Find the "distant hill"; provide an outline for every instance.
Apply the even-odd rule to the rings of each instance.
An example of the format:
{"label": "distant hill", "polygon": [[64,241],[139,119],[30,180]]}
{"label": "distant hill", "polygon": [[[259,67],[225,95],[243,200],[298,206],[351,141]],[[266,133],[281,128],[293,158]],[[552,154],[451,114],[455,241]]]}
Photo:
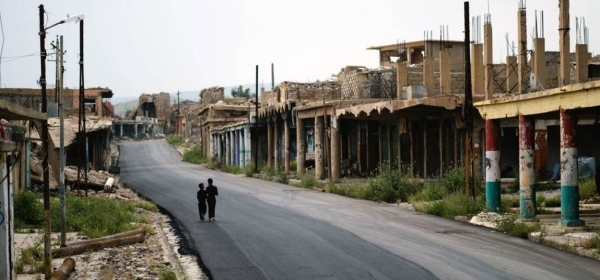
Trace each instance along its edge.
{"label": "distant hill", "polygon": [[[129,110],[135,110],[138,105],[138,97],[115,97],[110,100],[113,105],[115,109],[115,115],[122,116]],[[180,102],[185,101],[183,100],[199,101],[199,96],[200,90],[189,90],[187,91],[181,91],[179,96]],[[224,87],[225,97],[231,97],[230,95],[231,89],[239,87],[239,85],[234,86],[228,86]],[[244,88],[250,88],[251,95],[255,93],[255,84],[246,84],[241,86]],[[177,101],[177,92],[170,92],[171,104],[175,104]],[[270,91],[272,86],[265,84],[265,90]]]}

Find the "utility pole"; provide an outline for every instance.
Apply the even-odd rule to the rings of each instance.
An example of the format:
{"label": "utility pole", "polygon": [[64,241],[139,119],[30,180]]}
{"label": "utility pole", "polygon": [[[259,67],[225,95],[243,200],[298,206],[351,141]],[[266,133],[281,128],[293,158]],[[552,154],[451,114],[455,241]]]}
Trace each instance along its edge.
{"label": "utility pole", "polygon": [[475,200],[476,196],[476,188],[474,180],[474,173],[473,144],[472,134],[473,128],[473,107],[472,96],[471,73],[470,48],[468,47],[470,44],[469,37],[470,39],[470,26],[469,1],[464,1],[464,18],[465,32],[464,36],[465,48],[465,98],[462,112],[465,125],[465,186],[467,193],[471,195]]}
{"label": "utility pole", "polygon": [[258,173],[258,138],[259,133],[258,132],[258,99],[258,80],[259,68],[257,64],[256,67],[256,73],[255,104],[255,118],[254,131],[254,135],[253,139],[250,140],[255,143],[254,146],[255,147],[254,151],[255,169],[255,173]]}
{"label": "utility pole", "polygon": [[82,19],[80,22],[80,58],[79,62],[80,72],[79,97],[79,128],[78,132],[79,136],[79,145],[80,157],[78,167],[78,176],[77,187],[78,191],[80,190],[81,180],[83,176],[85,187],[85,194],[87,198],[88,192],[88,179],[87,175],[88,155],[88,146],[86,134],[85,106],[84,85],[84,53],[83,44],[84,36],[83,32],[84,28],[83,21]]}
{"label": "utility pole", "polygon": [[[51,258],[51,241],[50,236],[51,232],[50,213],[50,203],[48,157],[49,150],[48,139],[48,125],[47,120],[42,122],[42,134],[41,136],[44,156],[42,161],[43,177],[43,201],[44,231],[44,265],[45,279],[50,279],[52,271]],[[40,43],[41,73],[40,82],[42,94],[42,113],[47,113],[46,79],[46,67],[45,62],[46,58],[45,41],[44,14],[45,14],[44,6],[42,3],[39,7],[39,29]]]}
{"label": "utility pole", "polygon": [[65,204],[66,194],[65,177],[64,170],[66,162],[65,158],[64,143],[64,124],[63,89],[64,76],[63,61],[63,49],[64,45],[63,41],[63,37],[61,34],[59,45],[59,54],[57,57],[59,60],[59,73],[58,71],[59,81],[58,85],[59,87],[59,109],[60,123],[59,121],[60,129],[60,145],[59,149],[60,165],[60,177],[59,181],[60,199],[60,219],[61,241],[61,247],[66,246],[66,208]]}

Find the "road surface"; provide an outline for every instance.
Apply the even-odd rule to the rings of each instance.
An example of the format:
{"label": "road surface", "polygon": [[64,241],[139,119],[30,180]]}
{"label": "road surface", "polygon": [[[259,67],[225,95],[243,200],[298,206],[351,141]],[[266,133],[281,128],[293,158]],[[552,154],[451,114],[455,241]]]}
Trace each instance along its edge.
{"label": "road surface", "polygon": [[[178,152],[163,140],[121,143],[120,148],[121,179],[132,188],[159,205],[171,214],[193,252],[197,254],[213,279],[546,279],[600,279],[600,265],[597,261],[476,226],[402,209],[396,206],[358,200],[215,171],[183,162]],[[197,210],[196,194],[198,182],[205,182],[210,177],[219,189],[216,211],[217,222],[200,222]]]}

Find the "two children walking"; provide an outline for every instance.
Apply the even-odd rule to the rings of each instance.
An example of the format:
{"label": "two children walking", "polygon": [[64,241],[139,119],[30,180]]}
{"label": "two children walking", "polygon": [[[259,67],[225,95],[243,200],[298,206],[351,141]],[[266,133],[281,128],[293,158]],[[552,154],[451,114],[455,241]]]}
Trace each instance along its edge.
{"label": "two children walking", "polygon": [[215,216],[216,196],[218,196],[218,191],[217,187],[212,184],[213,180],[210,178],[207,180],[208,184],[205,191],[204,184],[200,182],[199,186],[200,190],[199,189],[197,193],[198,207],[201,221],[204,221],[204,217],[207,211],[207,207],[206,203],[208,203],[208,212],[210,221],[215,221]]}

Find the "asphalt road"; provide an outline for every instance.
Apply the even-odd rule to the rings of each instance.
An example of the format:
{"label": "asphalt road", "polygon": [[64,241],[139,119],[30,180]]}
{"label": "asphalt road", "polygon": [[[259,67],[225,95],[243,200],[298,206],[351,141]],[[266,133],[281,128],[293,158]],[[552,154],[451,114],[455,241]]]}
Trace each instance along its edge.
{"label": "asphalt road", "polygon": [[[214,279],[547,279],[600,279],[600,262],[483,228],[402,209],[395,206],[363,201],[215,171],[182,162],[180,154],[163,140],[146,141],[120,144],[121,179],[133,189],[152,200],[171,214],[192,250],[197,254]],[[204,182],[211,177],[219,190],[216,209],[217,222],[199,222],[195,193],[199,182]]]}

